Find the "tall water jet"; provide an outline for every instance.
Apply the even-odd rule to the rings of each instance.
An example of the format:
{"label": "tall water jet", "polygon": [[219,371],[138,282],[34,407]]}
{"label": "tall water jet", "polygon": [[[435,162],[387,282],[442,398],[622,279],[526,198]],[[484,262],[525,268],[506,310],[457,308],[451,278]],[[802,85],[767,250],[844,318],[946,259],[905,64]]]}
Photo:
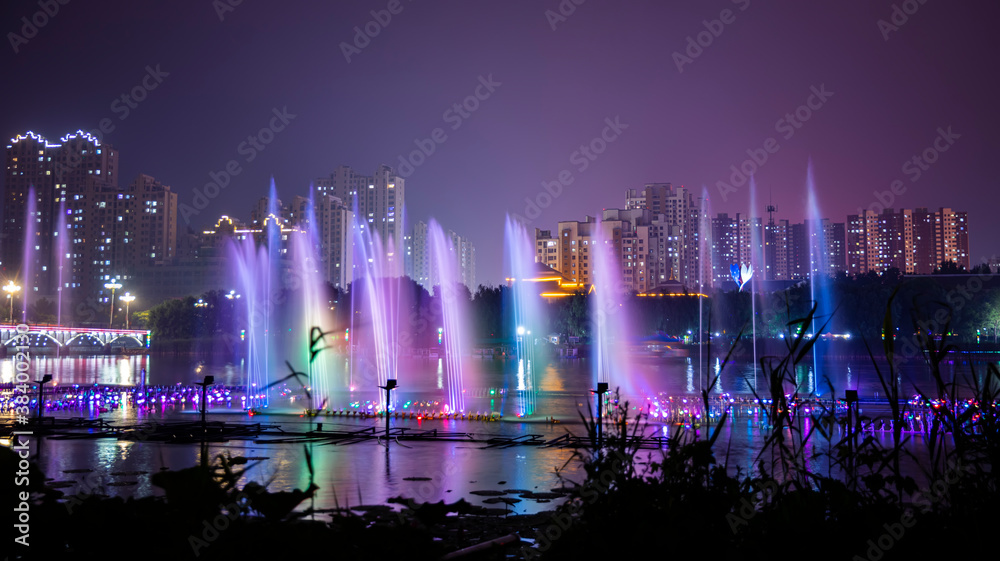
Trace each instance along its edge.
{"label": "tall water jet", "polygon": [[611,387],[620,389],[623,395],[637,396],[633,372],[630,366],[628,345],[631,339],[628,323],[625,318],[625,293],[623,280],[621,276],[622,266],[620,253],[611,224],[602,220],[597,223],[592,238],[596,244],[590,247],[589,255],[593,268],[593,289],[590,295],[590,311],[594,329],[592,336],[594,383],[606,382]]}
{"label": "tall water jet", "polygon": [[268,384],[268,376],[271,366],[268,362],[266,349],[268,345],[268,323],[270,303],[267,291],[271,265],[266,247],[258,248],[252,236],[248,236],[241,241],[233,238],[230,247],[230,256],[235,265],[235,276],[234,281],[246,307],[247,318],[246,339],[247,348],[246,363],[246,409],[256,410],[269,406],[268,394],[265,389]]}
{"label": "tall water jet", "polygon": [[446,375],[448,382],[448,412],[465,412],[465,389],[462,363],[464,356],[466,330],[462,315],[464,304],[460,295],[461,275],[457,256],[451,240],[436,221],[432,219],[428,226],[431,263],[431,270],[437,273],[436,288],[440,293],[435,295],[440,299],[443,319],[442,336],[445,349]]}
{"label": "tall water jet", "polygon": [[538,272],[545,266],[536,264],[533,237],[529,236],[526,228],[508,215],[505,224],[505,235],[507,263],[506,268],[510,275],[511,299],[514,320],[513,324],[517,366],[515,383],[517,416],[524,417],[534,413],[537,394],[535,378],[534,339],[542,326],[541,319],[541,308],[543,304],[537,286]]}
{"label": "tall water jet", "polygon": [[[761,236],[762,232],[757,227],[755,220],[755,214],[757,209],[755,176],[751,174],[749,183],[750,203],[748,215],[750,234],[750,253],[749,257],[751,269],[758,279],[763,273],[764,258],[760,253],[763,246]],[[756,308],[757,292],[755,288],[758,283],[756,279],[752,278],[748,284],[751,300],[751,313],[753,358],[754,390],[757,388],[757,367]]]}
{"label": "tall water jet", "polygon": [[311,188],[305,220],[306,230],[292,237],[293,269],[299,281],[300,294],[296,319],[292,321],[293,331],[292,349],[299,349],[299,353],[294,353],[297,362],[305,364],[311,390],[312,402],[309,409],[317,411],[323,410],[332,402],[334,388],[346,388],[346,381],[337,382],[331,369],[335,361],[329,350],[323,350],[330,342],[324,334],[321,338],[316,329],[323,333],[329,331],[330,307],[328,300],[325,281],[320,271],[320,261],[316,251],[319,246],[319,239],[314,204],[314,193]]}
{"label": "tall water jet", "polygon": [[70,274],[68,263],[70,259],[70,232],[68,228],[67,215],[71,211],[66,209],[65,198],[60,203],[56,227],[54,245],[57,269],[56,276],[58,284],[56,290],[57,324],[62,325],[62,317],[61,313],[65,298],[67,294],[66,287]]}
{"label": "tall water jet", "polygon": [[[712,273],[711,262],[711,210],[707,186],[703,186],[702,196],[700,202],[699,231],[699,293],[708,294],[705,279],[706,267],[708,270],[708,276],[711,282]],[[699,391],[704,390],[704,373],[703,369],[704,359],[704,343],[703,339],[705,331],[704,324],[704,304],[705,298],[699,296],[699,333],[698,337],[699,353],[698,373],[699,379]]]}
{"label": "tall water jet", "polygon": [[21,293],[22,297],[22,323],[27,323],[27,315],[29,304],[29,297],[38,286],[37,279],[33,276],[38,274],[38,260],[40,248],[37,232],[37,204],[34,186],[29,188],[27,204],[24,249],[22,270],[24,275],[23,289]]}
{"label": "tall water jet", "polygon": [[[282,234],[281,204],[278,198],[274,178],[271,176],[270,183],[268,205],[268,214],[263,221],[263,226],[266,243],[265,247],[267,258],[265,268],[266,305],[264,307],[264,319],[263,362],[268,373],[273,372],[272,347],[276,345],[278,333],[272,326],[276,324],[271,317],[276,310],[271,304],[278,301],[278,296],[281,290],[280,285],[281,248]],[[268,400],[266,394],[263,399]],[[269,336],[272,340],[268,341]]]}
{"label": "tall water jet", "polygon": [[[378,233],[372,231],[366,219],[355,215],[355,254],[354,262],[360,265],[355,277],[355,284],[364,283],[364,298],[367,302],[370,315],[372,344],[370,348],[375,354],[376,384],[364,384],[365,390],[385,386],[388,379],[398,380],[398,334],[400,303],[400,274],[398,260],[394,259],[395,250],[393,238],[383,241]],[[383,392],[378,392],[379,410],[386,411],[393,409],[394,405],[385,401],[386,397]],[[357,383],[357,373],[353,372],[356,362],[352,360],[352,385]],[[352,288],[352,300],[357,296],[358,291]],[[390,392],[394,402],[399,392]],[[360,340],[355,333],[352,340],[356,343]],[[358,307],[356,302],[351,305]]]}
{"label": "tall water jet", "polygon": [[[810,158],[807,171],[808,206],[807,211],[809,225],[807,231],[810,260],[810,298],[816,309],[812,324],[809,328],[813,337],[817,336],[817,331],[830,316],[832,308],[828,259],[826,243],[826,233],[815,191],[813,164]],[[812,390],[817,395],[821,394],[820,382],[822,378],[819,368],[822,362],[823,348],[820,341],[816,341],[812,349],[813,359],[813,376],[814,382]]]}

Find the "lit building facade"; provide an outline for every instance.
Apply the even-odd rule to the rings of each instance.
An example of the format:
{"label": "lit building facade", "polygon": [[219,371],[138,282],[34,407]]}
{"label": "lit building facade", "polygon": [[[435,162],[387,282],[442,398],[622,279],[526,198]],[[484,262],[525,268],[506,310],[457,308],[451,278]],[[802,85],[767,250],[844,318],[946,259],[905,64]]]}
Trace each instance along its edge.
{"label": "lit building facade", "polygon": [[854,274],[898,268],[903,274],[931,274],[942,262],[951,261],[968,270],[970,265],[967,212],[941,208],[937,211],[929,211],[925,208],[911,209],[886,209],[879,213],[864,210],[863,214],[848,216],[846,241],[847,269]]}
{"label": "lit building facade", "polygon": [[[51,297],[60,289],[57,273],[59,265],[55,250],[59,236],[66,233],[57,231],[58,213],[71,195],[106,187],[116,189],[118,180],[118,151],[83,131],[63,136],[57,144],[31,131],[10,140],[6,148],[5,189],[3,204],[3,221],[0,230],[0,270],[5,278],[17,278],[24,291],[33,295]],[[29,234],[35,243],[25,244]],[[34,199],[29,202],[29,194],[33,191]],[[29,207],[34,211],[28,216]]]}
{"label": "lit building facade", "polygon": [[[417,221],[414,225],[411,233],[406,236],[405,250],[407,254],[406,263],[406,274],[428,291],[433,291],[434,287],[440,283],[437,266],[431,249],[428,224],[422,221]],[[446,236],[449,246],[449,250],[452,254],[463,284],[473,293],[477,290],[476,277],[476,259],[475,246],[467,239],[448,229]]]}
{"label": "lit building facade", "polygon": [[360,227],[369,229],[373,238],[377,234],[381,239],[391,261],[398,255],[402,269],[405,250],[403,244],[403,210],[405,206],[405,180],[396,174],[390,166],[380,165],[371,176],[362,175],[349,167],[341,165],[337,167],[330,176],[320,178],[315,181],[316,193],[323,195],[330,195],[341,200],[354,215]]}

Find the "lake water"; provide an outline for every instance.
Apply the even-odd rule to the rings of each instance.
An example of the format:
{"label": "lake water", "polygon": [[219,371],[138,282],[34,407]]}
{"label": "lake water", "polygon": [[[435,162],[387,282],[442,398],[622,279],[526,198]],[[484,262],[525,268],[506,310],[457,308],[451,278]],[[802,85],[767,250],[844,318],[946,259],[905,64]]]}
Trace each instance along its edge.
{"label": "lake water", "polygon": [[[570,448],[527,446],[483,449],[482,442],[408,442],[388,447],[369,441],[348,445],[314,444],[312,454],[318,486],[315,508],[381,503],[399,494],[422,501],[454,501],[462,497],[478,505],[484,497],[469,494],[475,490],[521,489],[543,491],[564,485],[558,474],[581,482],[583,473]],[[579,418],[594,409],[592,364],[586,359],[538,359],[532,392],[517,390],[533,384],[516,361],[469,358],[465,362],[467,411],[503,413],[504,421],[393,419],[392,426],[468,433],[478,439],[535,434],[549,440],[570,432],[580,436],[587,434]],[[200,446],[104,439],[46,440],[34,451],[47,478],[79,482],[65,492],[101,485],[109,494],[143,496],[157,492],[148,477],[163,467],[174,469],[189,467],[201,461]],[[242,385],[244,368],[241,363],[167,355],[32,358],[31,373],[35,380],[48,373],[56,386],[138,385],[145,375],[146,385],[189,385],[211,374],[217,384]],[[714,359],[699,370],[697,357],[638,362],[630,379],[611,383],[629,388],[629,403],[649,405],[651,399],[699,400],[707,371],[715,372],[722,364]],[[269,485],[273,491],[307,487],[309,476],[302,444],[274,444],[236,440],[208,447],[211,458],[224,452],[262,458],[246,477]],[[401,359],[397,402],[419,411],[422,403],[447,401],[442,358]],[[728,451],[730,466],[751,469],[763,437],[755,418],[742,413],[729,421],[715,449],[720,462]],[[883,391],[870,361],[830,358],[819,367],[842,398],[845,388],[857,389],[864,399]],[[129,423],[141,418],[196,420],[196,405],[187,403],[141,411],[127,406],[102,413],[95,408],[49,411],[49,417],[100,417],[111,423]],[[309,404],[301,394],[278,398],[252,422],[276,424],[288,431],[308,431],[310,420],[299,415]],[[737,361],[722,368],[714,393],[749,397],[755,374],[752,364]],[[911,386],[933,387],[926,365],[916,362],[905,365],[899,375],[906,397],[912,395]],[[367,427],[384,427],[383,420],[374,418],[319,417],[326,430],[354,430]],[[818,383],[811,364],[799,366],[795,375],[801,392],[830,396],[828,384]],[[333,394],[333,410],[378,398],[374,390],[345,391]],[[244,423],[249,420],[235,399],[232,406],[212,406],[210,419]],[[512,507],[517,513],[549,509],[553,505],[526,500]],[[8,357],[0,362],[0,383],[13,381],[13,361]],[[946,362],[946,375],[960,377],[969,372],[969,364]],[[665,435],[675,427],[651,423],[647,432]],[[818,438],[811,453],[824,452],[828,442]],[[810,467],[826,473],[826,460],[820,457]],[[72,474],[65,471],[90,468],[93,474]],[[764,376],[757,371],[757,387],[764,390]],[[973,365],[980,376],[985,369],[982,362]],[[138,475],[110,475],[119,472],[146,472]],[[643,456],[655,460],[659,452],[653,451]],[[356,369],[362,372],[366,365],[359,359]],[[889,445],[892,436],[879,436]]]}

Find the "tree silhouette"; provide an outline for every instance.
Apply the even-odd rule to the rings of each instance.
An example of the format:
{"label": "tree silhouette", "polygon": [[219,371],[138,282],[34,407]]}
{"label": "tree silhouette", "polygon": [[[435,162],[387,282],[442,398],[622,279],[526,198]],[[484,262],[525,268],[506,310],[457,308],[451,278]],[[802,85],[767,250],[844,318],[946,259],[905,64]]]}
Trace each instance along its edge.
{"label": "tree silhouette", "polygon": [[942,262],[940,266],[934,270],[933,274],[965,274],[966,270],[950,259],[946,261]]}

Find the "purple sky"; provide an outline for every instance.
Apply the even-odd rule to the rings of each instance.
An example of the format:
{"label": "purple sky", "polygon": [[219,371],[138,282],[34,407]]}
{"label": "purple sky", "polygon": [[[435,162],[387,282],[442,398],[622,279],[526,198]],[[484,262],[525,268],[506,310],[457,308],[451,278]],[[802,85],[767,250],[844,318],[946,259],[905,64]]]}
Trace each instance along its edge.
{"label": "purple sky", "polygon": [[[716,185],[772,137],[778,146],[756,173],[762,205],[770,192],[781,218],[804,218],[806,167],[812,157],[822,214],[837,221],[876,202],[874,191],[887,191],[897,178],[906,190],[894,198],[893,207],[944,206],[969,211],[972,263],[1000,251],[1000,221],[994,220],[998,115],[995,83],[1000,5],[985,0],[963,2],[866,0],[858,2],[632,0],[509,0],[501,2],[399,0],[401,9],[348,63],[340,47],[392,1],[282,2],[243,1],[220,19],[211,0],[144,2],[109,0],[95,4],[70,0],[25,43],[11,37],[40,9],[37,1],[6,1],[0,8],[0,27],[7,39],[0,49],[4,78],[0,131],[9,137],[29,129],[52,138],[77,129],[95,129],[105,117],[116,127],[104,139],[120,150],[123,184],[142,171],[175,188],[183,204],[231,159],[241,162],[241,174],[190,223],[198,229],[223,213],[248,218],[252,201],[266,194],[272,174],[283,197],[306,193],[310,181],[343,163],[370,174],[379,163],[394,165],[439,127],[447,137],[406,180],[409,220],[436,218],[477,245],[479,282],[501,281],[504,213],[525,213],[525,197],[535,198],[566,169],[573,181],[531,224],[543,228],[623,204],[624,191],[653,181],[709,189],[713,212],[746,212],[750,203],[746,185],[722,199]],[[274,107],[296,115],[251,162],[239,144],[270,123]],[[903,164],[933,146],[939,129],[949,127],[958,136],[916,180]],[[608,117],[629,126],[584,168],[572,154],[601,135]],[[126,116],[114,100],[141,84],[149,65],[169,74]],[[730,10],[718,36],[679,69],[674,56],[725,10]],[[500,84],[461,123],[444,112],[468,96],[489,76]],[[812,86],[832,93],[799,128],[787,129],[777,122],[810,100]],[[917,11],[885,37],[877,21],[892,23],[893,5]],[[558,12],[560,4],[576,9],[553,29],[545,10]]]}

